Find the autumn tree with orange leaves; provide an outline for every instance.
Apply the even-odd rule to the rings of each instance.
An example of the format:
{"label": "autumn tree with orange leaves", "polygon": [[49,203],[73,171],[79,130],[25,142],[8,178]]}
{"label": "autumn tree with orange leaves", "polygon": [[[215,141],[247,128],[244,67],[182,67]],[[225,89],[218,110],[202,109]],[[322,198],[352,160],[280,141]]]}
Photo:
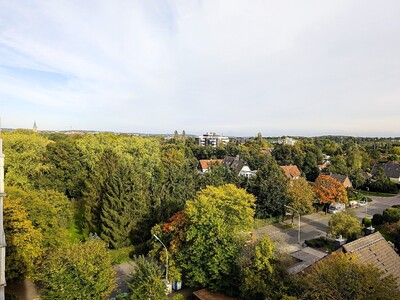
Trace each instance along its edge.
{"label": "autumn tree with orange leaves", "polygon": [[348,204],[348,199],[346,190],[342,184],[338,181],[327,175],[320,175],[315,182],[313,187],[313,191],[317,200],[321,203],[329,204],[340,203]]}

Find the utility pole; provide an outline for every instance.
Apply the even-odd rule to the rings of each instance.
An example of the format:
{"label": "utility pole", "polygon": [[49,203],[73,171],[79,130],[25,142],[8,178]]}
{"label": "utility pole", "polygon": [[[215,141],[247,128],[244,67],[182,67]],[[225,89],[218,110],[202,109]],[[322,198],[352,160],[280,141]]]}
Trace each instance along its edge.
{"label": "utility pole", "polygon": [[301,238],[301,224],[300,215],[299,211],[289,206],[285,205],[283,205],[287,208],[292,210],[298,214],[298,244],[302,243],[300,242]]}

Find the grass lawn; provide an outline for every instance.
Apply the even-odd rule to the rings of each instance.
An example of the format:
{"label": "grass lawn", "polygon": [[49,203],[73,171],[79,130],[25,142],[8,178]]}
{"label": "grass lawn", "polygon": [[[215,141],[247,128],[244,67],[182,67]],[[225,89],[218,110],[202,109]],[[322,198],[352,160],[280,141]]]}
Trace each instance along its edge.
{"label": "grass lawn", "polygon": [[361,191],[359,190],[358,192],[366,196],[370,196],[385,197],[391,197],[396,196],[396,194],[386,193],[381,193],[365,191]]}

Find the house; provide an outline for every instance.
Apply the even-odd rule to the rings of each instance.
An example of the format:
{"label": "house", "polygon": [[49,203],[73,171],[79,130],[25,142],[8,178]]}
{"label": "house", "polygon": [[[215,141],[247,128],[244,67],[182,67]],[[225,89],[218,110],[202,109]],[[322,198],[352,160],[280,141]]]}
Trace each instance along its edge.
{"label": "house", "polygon": [[383,272],[383,277],[390,275],[392,275],[397,278],[397,284],[400,289],[400,257],[395,251],[392,247],[379,232],[377,232],[372,234],[356,240],[347,244],[343,245],[341,249],[338,249],[346,253],[350,253],[355,255],[360,263],[365,264],[371,264],[379,269]]}
{"label": "house", "polygon": [[221,164],[223,160],[221,159],[215,159],[207,160],[203,159],[205,160],[199,160],[198,168],[201,173],[205,173],[209,171],[212,166],[214,166],[218,164]]}
{"label": "house", "polygon": [[288,178],[291,179],[297,179],[301,177],[301,173],[297,166],[295,165],[292,165],[288,166],[280,166],[280,167]]}
{"label": "house", "polygon": [[237,174],[237,175],[242,176],[249,178],[251,178],[255,176],[257,171],[253,171],[249,168],[248,164],[237,155],[238,156],[232,157],[234,156],[228,156],[223,159],[222,164],[226,166],[231,170]]}
{"label": "house", "polygon": [[227,137],[216,134],[216,133],[215,133],[210,132],[206,133],[201,136],[196,137],[195,139],[199,146],[209,146],[216,147],[221,145],[225,145],[229,143],[229,138]]}
{"label": "house", "polygon": [[340,174],[335,174],[331,173],[327,175],[334,179],[342,183],[345,188],[352,188],[352,184],[348,176]]}
{"label": "house", "polygon": [[205,288],[194,292],[193,291],[194,299],[199,300],[238,300],[241,298],[227,296],[227,295],[217,292],[212,292],[209,290]]}
{"label": "house", "polygon": [[374,165],[372,169],[372,174],[375,174],[378,168],[381,167],[382,167],[385,173],[390,179],[392,181],[396,183],[400,183],[400,163],[394,162],[389,162],[385,163],[379,163]]}

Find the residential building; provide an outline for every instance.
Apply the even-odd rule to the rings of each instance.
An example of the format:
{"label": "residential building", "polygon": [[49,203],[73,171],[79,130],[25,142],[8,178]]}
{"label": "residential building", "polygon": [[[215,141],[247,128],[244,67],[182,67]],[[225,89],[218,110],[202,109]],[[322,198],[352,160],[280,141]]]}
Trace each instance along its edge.
{"label": "residential building", "polygon": [[223,161],[222,160],[222,164],[226,166],[231,170],[237,174],[237,175],[249,178],[251,178],[255,176],[257,171],[253,171],[249,168],[248,164],[237,155],[237,156],[234,157],[230,156],[225,157]]}
{"label": "residential building", "polygon": [[385,173],[390,179],[392,181],[396,183],[400,183],[400,163],[396,162],[389,162],[385,163],[379,163],[374,165],[372,169],[372,174],[375,174],[376,172],[379,167],[382,167]]}
{"label": "residential building", "polygon": [[289,137],[285,137],[281,138],[278,138],[278,139],[277,143],[280,144],[294,146],[297,141],[297,140],[294,139]]}
{"label": "residential building", "polygon": [[301,177],[301,173],[297,166],[295,165],[291,165],[289,166],[280,166],[280,167],[284,172],[286,176],[290,179],[297,179]]}
{"label": "residential building", "polygon": [[222,145],[227,145],[225,144],[229,143],[229,138],[227,137],[216,134],[216,133],[209,132],[204,134],[201,136],[197,136],[199,137],[195,138],[196,142],[201,146],[209,146],[216,147]]}
{"label": "residential building", "polygon": [[1,128],[0,129],[0,300],[5,300],[5,288],[6,284],[5,273],[5,264],[6,246],[6,242],[4,229],[3,224],[3,200],[6,195],[4,188],[4,160],[5,156],[2,151]]}
{"label": "residential building", "polygon": [[205,173],[209,171],[212,167],[218,165],[216,164],[221,164],[223,160],[221,159],[214,159],[208,160],[202,159],[204,160],[199,160],[198,169],[201,173]]}
{"label": "residential building", "polygon": [[340,174],[336,174],[330,173],[331,174],[327,174],[327,175],[343,184],[344,187],[347,188],[352,188],[352,184],[348,176]]}

